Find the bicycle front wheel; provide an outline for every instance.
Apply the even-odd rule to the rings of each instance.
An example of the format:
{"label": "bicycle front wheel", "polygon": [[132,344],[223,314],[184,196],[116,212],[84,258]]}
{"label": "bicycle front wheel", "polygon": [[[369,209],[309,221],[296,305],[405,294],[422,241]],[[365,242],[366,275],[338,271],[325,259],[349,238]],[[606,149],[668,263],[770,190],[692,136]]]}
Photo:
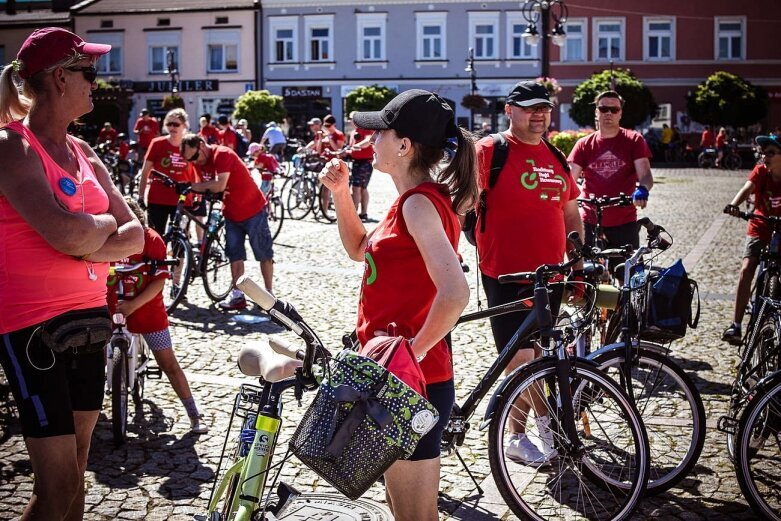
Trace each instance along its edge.
{"label": "bicycle front wheel", "polygon": [[113,437],[116,447],[125,443],[127,430],[128,396],[128,366],[125,352],[118,346],[113,347],[114,356],[112,368],[112,429]]}
{"label": "bicycle front wheel", "polygon": [[[618,520],[627,519],[644,492],[649,469],[648,442],[639,416],[621,389],[605,374],[584,362],[572,360],[571,377],[575,418],[564,418],[561,407],[557,405],[556,360],[533,364],[519,373],[500,398],[489,428],[489,459],[492,473],[502,497],[518,517],[535,520],[556,519]],[[516,448],[531,443],[545,452],[547,460],[531,464]],[[581,447],[576,449],[569,448],[563,425],[568,421],[575,421]],[[602,481],[623,485],[607,491]]]}
{"label": "bicycle front wheel", "polygon": [[275,196],[268,200],[268,222],[272,240],[276,240],[276,239],[280,232],[284,219],[285,210],[283,204],[278,196]]}
{"label": "bicycle front wheel", "polygon": [[299,220],[307,216],[313,209],[316,191],[314,181],[306,177],[295,177],[290,179],[285,184],[287,187],[287,210],[291,218]]}
{"label": "bicycle front wheel", "polygon": [[321,184],[318,191],[318,202],[321,215],[329,222],[336,222],[336,213],[331,190]]}
{"label": "bicycle front wheel", "polygon": [[[705,412],[701,397],[692,381],[678,365],[664,355],[645,348],[641,345],[633,350],[635,355],[631,369],[632,394],[649,438],[651,468],[647,492],[655,494],[665,491],[679,483],[691,470],[699,459],[705,440]],[[625,351],[621,348],[595,354],[594,359],[600,368],[616,381],[627,385],[623,370]]]}
{"label": "bicycle front wheel", "polygon": [[182,300],[185,296],[190,281],[192,269],[192,247],[182,234],[176,233],[167,245],[167,256],[169,260],[174,260],[179,261],[177,265],[169,267],[170,272],[170,276],[166,279],[163,291],[163,298],[165,307],[168,314],[171,314],[176,307]]}
{"label": "bicycle front wheel", "polygon": [[725,165],[728,169],[735,170],[740,169],[742,165],[742,159],[739,154],[733,153],[725,157]]}
{"label": "bicycle front wheel", "polygon": [[218,230],[215,235],[210,236],[206,241],[202,254],[204,258],[202,277],[204,288],[211,301],[218,302],[226,298],[233,286],[230,264],[226,251],[226,236],[225,226],[221,226]]}
{"label": "bicycle front wheel", "polygon": [[781,378],[776,378],[766,391],[756,395],[741,417],[738,430],[735,463],[737,478],[743,494],[756,513],[765,519],[781,520],[781,489],[778,484],[781,480]]}

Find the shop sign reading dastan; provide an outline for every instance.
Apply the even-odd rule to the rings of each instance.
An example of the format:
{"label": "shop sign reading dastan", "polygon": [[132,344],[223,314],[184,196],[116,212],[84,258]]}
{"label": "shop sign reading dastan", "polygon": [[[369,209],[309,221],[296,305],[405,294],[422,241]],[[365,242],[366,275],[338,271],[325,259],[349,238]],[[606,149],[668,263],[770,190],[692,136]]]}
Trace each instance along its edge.
{"label": "shop sign reading dastan", "polygon": [[283,97],[290,98],[318,98],[322,97],[322,87],[314,86],[284,86],[282,90],[283,94]]}

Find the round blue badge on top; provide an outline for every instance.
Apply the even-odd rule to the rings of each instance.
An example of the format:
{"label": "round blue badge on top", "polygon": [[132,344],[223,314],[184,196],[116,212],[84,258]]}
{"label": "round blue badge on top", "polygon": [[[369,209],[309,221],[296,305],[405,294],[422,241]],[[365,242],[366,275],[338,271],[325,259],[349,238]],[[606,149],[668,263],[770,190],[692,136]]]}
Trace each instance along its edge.
{"label": "round blue badge on top", "polygon": [[75,183],[71,178],[67,177],[62,177],[58,182],[60,190],[67,195],[71,196],[75,194],[77,190],[77,187]]}

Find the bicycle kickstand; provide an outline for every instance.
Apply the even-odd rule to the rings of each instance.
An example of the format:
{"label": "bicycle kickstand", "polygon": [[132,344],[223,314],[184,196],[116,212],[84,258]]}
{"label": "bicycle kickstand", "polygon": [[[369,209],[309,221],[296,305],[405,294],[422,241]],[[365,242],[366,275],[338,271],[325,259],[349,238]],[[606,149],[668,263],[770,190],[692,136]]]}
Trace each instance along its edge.
{"label": "bicycle kickstand", "polygon": [[458,447],[454,447],[454,451],[459,460],[471,479],[475,485],[479,496],[482,496],[484,493],[483,489],[480,486],[476,479],[460,454]]}

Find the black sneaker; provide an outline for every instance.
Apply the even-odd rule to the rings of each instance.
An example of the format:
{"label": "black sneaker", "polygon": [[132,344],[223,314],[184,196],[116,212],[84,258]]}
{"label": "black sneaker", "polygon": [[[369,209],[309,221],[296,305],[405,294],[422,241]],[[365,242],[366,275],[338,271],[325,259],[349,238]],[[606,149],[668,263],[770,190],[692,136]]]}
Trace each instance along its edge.
{"label": "black sneaker", "polygon": [[725,330],[722,336],[722,340],[728,342],[729,344],[737,346],[741,344],[742,338],[742,334],[740,326],[732,324]]}

